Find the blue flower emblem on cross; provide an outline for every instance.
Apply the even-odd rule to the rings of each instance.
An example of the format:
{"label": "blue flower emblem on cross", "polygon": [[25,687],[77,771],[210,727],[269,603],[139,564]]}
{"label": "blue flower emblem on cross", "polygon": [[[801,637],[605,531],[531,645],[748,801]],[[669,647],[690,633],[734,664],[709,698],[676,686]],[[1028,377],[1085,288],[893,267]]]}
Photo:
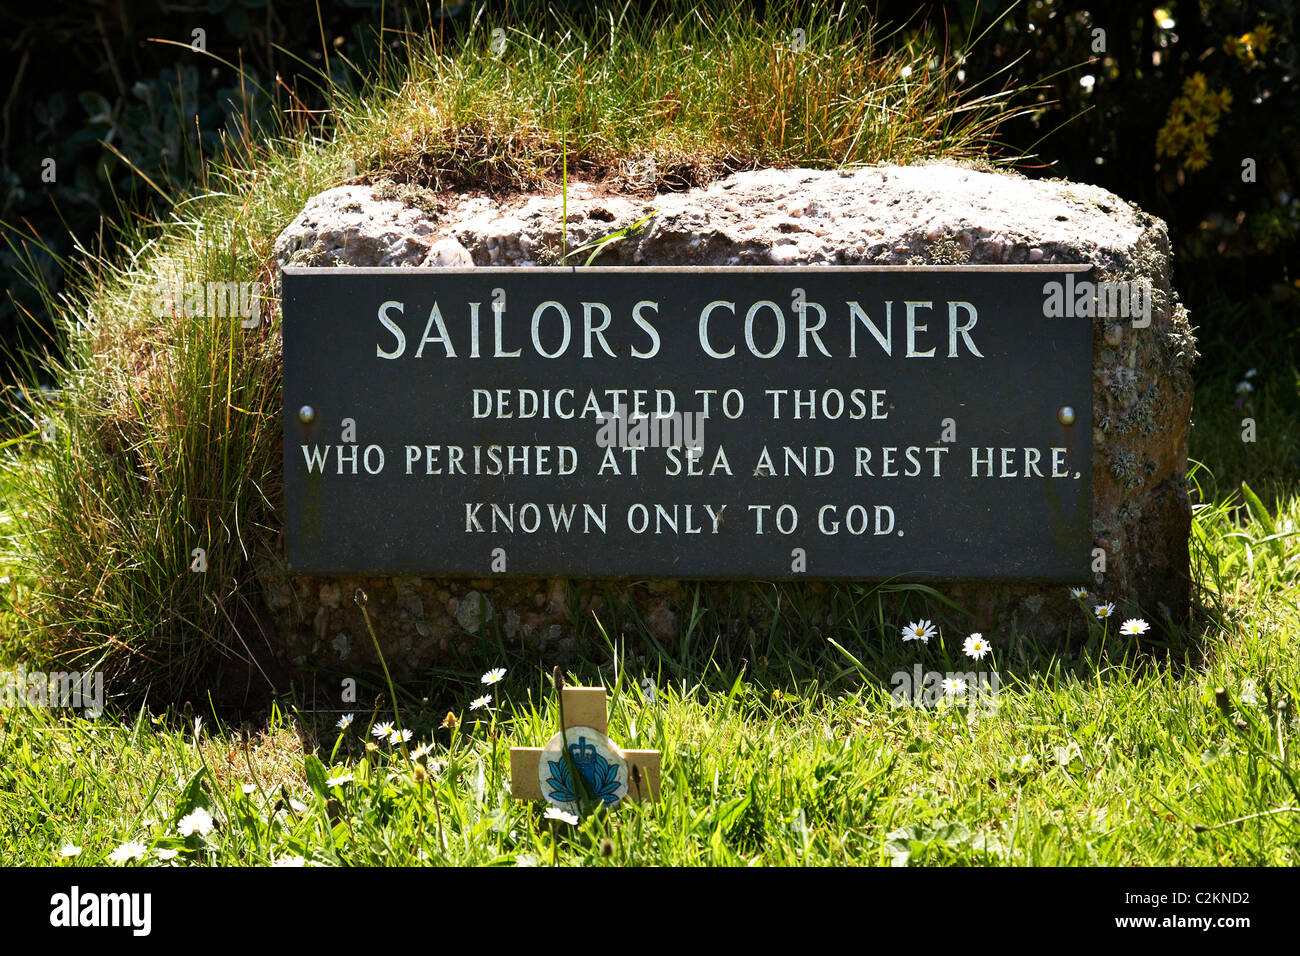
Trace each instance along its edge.
{"label": "blue flower emblem on cross", "polygon": [[[585,780],[596,798],[606,804],[616,803],[626,790],[621,763],[607,760],[596,746],[583,734],[579,733],[576,741],[568,743],[568,751],[574,767]],[[568,762],[561,758],[546,761],[550,773],[545,782],[547,799],[555,803],[569,804],[578,802],[579,794],[570,775]]]}

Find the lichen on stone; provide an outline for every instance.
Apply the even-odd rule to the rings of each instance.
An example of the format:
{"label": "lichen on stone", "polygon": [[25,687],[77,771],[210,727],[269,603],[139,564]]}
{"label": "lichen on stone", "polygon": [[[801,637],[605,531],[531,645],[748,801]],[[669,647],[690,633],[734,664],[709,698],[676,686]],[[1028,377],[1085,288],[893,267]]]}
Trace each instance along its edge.
{"label": "lichen on stone", "polygon": [[1128,490],[1134,490],[1144,485],[1144,480],[1137,457],[1128,451],[1117,451],[1110,457],[1110,472]]}
{"label": "lichen on stone", "polygon": [[946,236],[936,241],[929,246],[928,253],[929,262],[935,264],[960,264],[968,262],[970,258],[970,252],[964,248],[951,236]]}
{"label": "lichen on stone", "polygon": [[334,263],[334,257],[327,249],[322,241],[316,240],[311,246],[295,250],[288,258],[287,264],[292,266],[315,267],[330,265]]}
{"label": "lichen on stone", "polygon": [[432,190],[409,183],[396,183],[391,180],[383,179],[373,184],[372,189],[374,198],[396,200],[425,213],[431,217],[437,217],[446,209]]}

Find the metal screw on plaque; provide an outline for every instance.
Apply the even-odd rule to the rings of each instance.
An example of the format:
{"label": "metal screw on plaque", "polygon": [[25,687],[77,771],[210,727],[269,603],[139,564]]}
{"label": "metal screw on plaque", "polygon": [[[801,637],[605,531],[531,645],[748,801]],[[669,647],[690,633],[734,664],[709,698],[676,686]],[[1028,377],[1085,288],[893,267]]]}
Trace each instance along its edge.
{"label": "metal screw on plaque", "polygon": [[1063,406],[1058,411],[1058,419],[1062,425],[1068,426],[1074,424],[1076,420],[1076,414],[1074,409],[1070,406]]}
{"label": "metal screw on plaque", "polygon": [[313,407],[309,405],[304,405],[299,409],[298,414],[299,421],[304,425],[308,425],[314,422],[316,416]]}

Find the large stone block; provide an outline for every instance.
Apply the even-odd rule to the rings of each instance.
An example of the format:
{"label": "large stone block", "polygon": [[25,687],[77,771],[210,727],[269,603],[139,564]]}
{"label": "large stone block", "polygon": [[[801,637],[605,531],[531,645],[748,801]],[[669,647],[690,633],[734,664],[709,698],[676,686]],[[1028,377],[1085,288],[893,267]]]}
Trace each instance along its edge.
{"label": "large stone block", "polygon": [[[571,249],[656,213],[646,229],[609,245],[600,263],[631,265],[1026,263],[1092,264],[1094,280],[1137,282],[1151,289],[1150,325],[1102,317],[1094,318],[1093,535],[1106,569],[1081,582],[1098,601],[1115,601],[1121,612],[1180,619],[1189,603],[1188,542],[1191,514],[1185,481],[1195,345],[1187,315],[1170,284],[1170,250],[1165,224],[1101,188],[942,164],[847,171],[769,170],[739,173],[700,188],[646,198],[604,194],[591,184],[570,184],[566,241]],[[370,640],[352,594],[362,587],[389,665],[407,675],[481,639],[487,628],[498,628],[508,641],[561,657],[572,648],[571,622],[602,603],[611,587],[636,605],[643,620],[662,637],[676,630],[680,586],[671,580],[631,584],[525,580],[337,579],[290,575],[278,549],[257,556],[258,575],[290,660],[352,668],[370,661]],[[504,265],[524,267],[553,263],[560,249],[562,206],[558,192],[505,199],[440,197],[441,202],[412,205],[392,189],[350,184],[321,194],[283,231],[275,249],[281,265]],[[1018,634],[1053,641],[1085,628],[1077,605],[1063,587],[952,582],[939,587],[974,614],[968,625],[1001,643]],[[755,618],[726,626],[762,626]]]}

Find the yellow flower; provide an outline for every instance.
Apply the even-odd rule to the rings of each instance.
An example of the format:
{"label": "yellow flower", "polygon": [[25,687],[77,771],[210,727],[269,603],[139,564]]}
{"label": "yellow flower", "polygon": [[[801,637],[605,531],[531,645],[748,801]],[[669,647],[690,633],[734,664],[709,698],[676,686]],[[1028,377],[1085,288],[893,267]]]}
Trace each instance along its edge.
{"label": "yellow flower", "polygon": [[1201,116],[1189,125],[1189,130],[1193,137],[1202,141],[1212,138],[1217,131],[1217,123],[1211,118],[1207,116]]}
{"label": "yellow flower", "polygon": [[1172,155],[1173,151],[1169,145],[1169,133],[1170,127],[1167,125],[1158,132],[1155,142],[1157,155]]}
{"label": "yellow flower", "polygon": [[1209,149],[1203,141],[1197,141],[1188,150],[1183,164],[1188,171],[1196,171],[1203,168],[1208,164],[1210,157]]}
{"label": "yellow flower", "polygon": [[[1257,38],[1254,33],[1247,33],[1237,37],[1229,37],[1225,39],[1224,49],[1227,54],[1236,57],[1248,70],[1256,66],[1256,50]],[[1266,46],[1272,36],[1266,32],[1264,41]]]}
{"label": "yellow flower", "polygon": [[1183,93],[1185,96],[1192,97],[1199,93],[1204,93],[1208,87],[1204,73],[1198,72],[1192,76],[1185,79],[1183,86]]}
{"label": "yellow flower", "polygon": [[1265,53],[1275,34],[1274,29],[1266,24],[1261,24],[1256,27],[1252,34],[1253,40],[1252,45],[1259,54]]}
{"label": "yellow flower", "polygon": [[1158,133],[1156,139],[1156,149],[1158,155],[1173,156],[1177,154],[1180,145],[1181,133],[1180,129],[1170,124],[1166,124]]}
{"label": "yellow flower", "polygon": [[1232,94],[1227,88],[1217,91],[1214,95],[1214,101],[1217,109],[1222,112],[1229,111],[1232,101]]}
{"label": "yellow flower", "polygon": [[1158,133],[1156,143],[1159,154],[1173,157],[1178,154],[1186,143],[1188,136],[1186,128],[1177,122],[1171,121]]}
{"label": "yellow flower", "polygon": [[1192,121],[1204,116],[1214,114],[1215,109],[1212,97],[1198,97],[1193,99],[1181,98],[1177,101],[1181,106],[1180,112],[1187,120]]}

